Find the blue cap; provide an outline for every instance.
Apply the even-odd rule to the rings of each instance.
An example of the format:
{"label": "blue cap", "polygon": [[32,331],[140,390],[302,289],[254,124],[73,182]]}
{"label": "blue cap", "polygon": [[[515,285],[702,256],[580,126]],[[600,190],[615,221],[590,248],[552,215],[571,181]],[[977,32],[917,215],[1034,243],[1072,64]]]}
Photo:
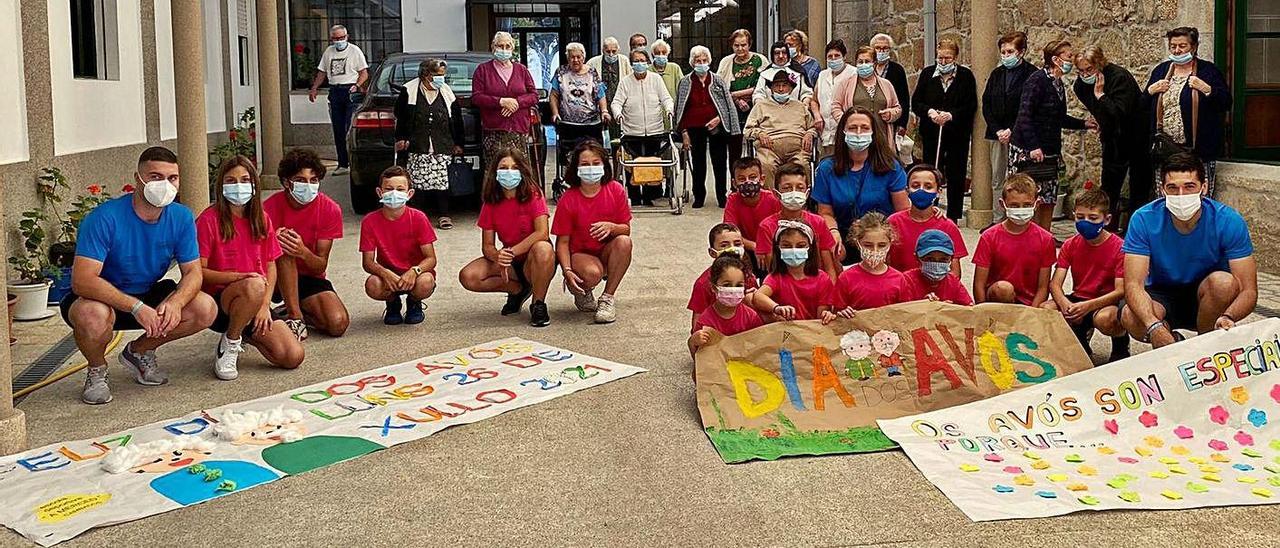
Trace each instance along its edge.
{"label": "blue cap", "polygon": [[949,255],[954,255],[954,248],[952,239],[943,231],[936,229],[929,229],[922,233],[917,240],[916,249],[916,256],[921,257],[934,251],[941,251]]}

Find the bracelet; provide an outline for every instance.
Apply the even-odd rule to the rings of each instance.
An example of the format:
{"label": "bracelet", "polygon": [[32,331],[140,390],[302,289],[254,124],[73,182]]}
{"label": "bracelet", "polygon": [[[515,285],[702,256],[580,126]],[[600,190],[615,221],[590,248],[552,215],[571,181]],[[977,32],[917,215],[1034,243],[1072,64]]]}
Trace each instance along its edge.
{"label": "bracelet", "polygon": [[1220,314],[1219,318],[1226,318],[1233,322],[1233,323],[1237,321],[1236,319],[1229,314],[1225,312],[1221,314]]}
{"label": "bracelet", "polygon": [[775,306],[772,311],[774,315],[778,315],[778,309],[781,308],[782,305],[778,304],[775,304]]}
{"label": "bracelet", "polygon": [[145,304],[142,300],[138,299],[135,303],[130,310],[130,314],[135,316],[141,310]]}
{"label": "bracelet", "polygon": [[1145,342],[1149,342],[1152,334],[1159,328],[1164,326],[1164,320],[1157,320],[1148,326],[1145,333]]}

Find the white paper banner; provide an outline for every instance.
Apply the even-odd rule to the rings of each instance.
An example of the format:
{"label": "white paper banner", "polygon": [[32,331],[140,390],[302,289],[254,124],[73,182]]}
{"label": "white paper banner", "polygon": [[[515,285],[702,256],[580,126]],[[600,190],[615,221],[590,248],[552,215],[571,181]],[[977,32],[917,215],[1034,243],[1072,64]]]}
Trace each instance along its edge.
{"label": "white paper banner", "polygon": [[[473,422],[645,371],[637,367],[616,363],[517,338],[510,338],[377,369],[271,396],[196,413],[97,438],[54,444],[0,460],[0,523],[44,547],[69,539],[91,528],[125,522],[198,503],[424,437],[451,426]],[[181,445],[137,451],[149,441],[182,439]],[[126,460],[119,473],[107,473],[102,464]],[[227,410],[240,414],[237,421],[224,421]]]}
{"label": "white paper banner", "polygon": [[976,521],[1053,516],[1084,510],[1129,509],[1166,509],[1280,503],[1280,372],[1280,319],[1272,319],[1211,333],[1124,360],[978,402],[914,416],[878,422],[884,433],[899,443],[918,468],[971,519]]}

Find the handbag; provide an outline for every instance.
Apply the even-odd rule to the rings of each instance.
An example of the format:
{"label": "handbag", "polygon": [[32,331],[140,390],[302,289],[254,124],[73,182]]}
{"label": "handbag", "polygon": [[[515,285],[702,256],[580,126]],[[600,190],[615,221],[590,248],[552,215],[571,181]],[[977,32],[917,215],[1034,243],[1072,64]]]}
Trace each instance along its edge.
{"label": "handbag", "polygon": [[[1155,116],[1156,130],[1152,138],[1150,153],[1154,166],[1163,165],[1171,155],[1182,153],[1194,153],[1196,140],[1198,133],[1198,115],[1200,94],[1193,90],[1191,94],[1192,129],[1190,146],[1178,143],[1163,131],[1163,118],[1164,110],[1163,97],[1157,100]],[[1173,68],[1171,64],[1165,80],[1172,81]],[[1196,76],[1196,66],[1193,61],[1191,76]]]}
{"label": "handbag", "polygon": [[447,173],[450,192],[452,196],[466,196],[476,193],[475,182],[475,176],[470,162],[459,156],[454,156],[449,165]]}

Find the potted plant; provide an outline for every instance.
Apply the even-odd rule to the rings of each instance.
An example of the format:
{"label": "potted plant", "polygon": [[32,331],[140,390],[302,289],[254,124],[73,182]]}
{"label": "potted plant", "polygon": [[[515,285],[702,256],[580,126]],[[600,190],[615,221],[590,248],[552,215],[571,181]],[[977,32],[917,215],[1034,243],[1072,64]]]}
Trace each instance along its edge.
{"label": "potted plant", "polygon": [[[51,206],[58,228],[58,236],[48,249],[48,262],[54,272],[53,283],[48,295],[49,304],[58,304],[70,290],[70,271],[74,261],[78,229],[84,218],[96,207],[114,197],[100,185],[90,185],[85,188],[86,193],[77,194],[72,197],[69,209],[63,214],[61,210],[65,200],[62,196],[62,192],[70,190],[71,186],[64,174],[56,166],[43,169],[38,181],[38,193],[46,206]],[[129,192],[133,189],[127,184],[123,192]]]}
{"label": "potted plant", "polygon": [[46,239],[44,225],[48,218],[42,209],[33,209],[22,213],[18,226],[18,232],[22,241],[22,247],[9,257],[8,261],[16,278],[8,283],[8,292],[16,296],[17,300],[12,317],[19,320],[34,320],[46,318],[53,314],[47,306],[49,289],[51,285],[49,275],[52,269],[43,246]]}
{"label": "potted plant", "polygon": [[10,336],[9,339],[9,345],[11,346],[17,342],[16,336],[14,338],[12,328],[13,316],[17,302],[17,296],[10,293],[7,294],[8,316],[8,324]]}

